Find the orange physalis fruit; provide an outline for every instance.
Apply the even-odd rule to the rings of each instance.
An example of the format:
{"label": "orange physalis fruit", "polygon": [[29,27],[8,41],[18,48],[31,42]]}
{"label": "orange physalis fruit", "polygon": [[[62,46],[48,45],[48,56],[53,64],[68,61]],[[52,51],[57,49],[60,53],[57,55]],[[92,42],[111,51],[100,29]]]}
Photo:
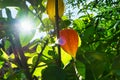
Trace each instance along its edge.
{"label": "orange physalis fruit", "polygon": [[60,36],[59,43],[63,50],[69,54],[73,57],[75,58],[76,57],[76,53],[78,48],[79,41],[79,37],[76,31],[72,29],[65,29],[60,31]]}
{"label": "orange physalis fruit", "polygon": [[[52,22],[55,22],[55,0],[48,0],[47,3],[46,10],[49,17]],[[58,14],[60,19],[63,15],[64,11],[64,4],[63,0],[58,0]]]}

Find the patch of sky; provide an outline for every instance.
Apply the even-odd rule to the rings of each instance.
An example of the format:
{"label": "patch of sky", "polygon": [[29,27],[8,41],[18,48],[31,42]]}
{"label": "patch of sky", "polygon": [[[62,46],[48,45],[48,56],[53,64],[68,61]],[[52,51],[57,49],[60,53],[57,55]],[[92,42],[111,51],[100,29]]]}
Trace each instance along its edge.
{"label": "patch of sky", "polygon": [[[10,9],[12,18],[15,18],[17,14],[18,11],[14,8],[16,7],[8,7],[6,8]],[[5,9],[2,9],[2,15],[4,18],[8,18],[7,17]]]}
{"label": "patch of sky", "polygon": [[[83,8],[82,4],[78,4],[81,6],[79,7],[78,8],[76,4],[74,7],[70,4],[68,5],[65,5],[66,9],[65,11],[65,15],[69,16],[69,18],[74,20],[75,19],[79,18],[79,17],[87,14],[87,13],[92,14],[95,16],[97,13],[95,11],[87,10],[87,12],[86,13],[84,12],[79,12],[81,8],[82,9]],[[86,4],[88,4],[93,1],[95,0],[86,0]],[[68,4],[67,3],[68,0],[63,1],[66,3],[64,4]],[[75,0],[74,3],[77,3],[77,0]],[[71,16],[71,14],[72,14],[72,15]]]}

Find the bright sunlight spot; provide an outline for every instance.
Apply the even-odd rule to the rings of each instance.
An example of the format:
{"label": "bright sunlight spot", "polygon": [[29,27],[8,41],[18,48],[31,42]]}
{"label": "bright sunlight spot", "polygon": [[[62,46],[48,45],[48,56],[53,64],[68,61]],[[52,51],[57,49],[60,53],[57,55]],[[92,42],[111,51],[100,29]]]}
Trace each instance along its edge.
{"label": "bright sunlight spot", "polygon": [[28,33],[32,31],[33,27],[33,22],[32,22],[28,19],[24,19],[26,20],[21,20],[20,23],[20,31],[23,32]]}

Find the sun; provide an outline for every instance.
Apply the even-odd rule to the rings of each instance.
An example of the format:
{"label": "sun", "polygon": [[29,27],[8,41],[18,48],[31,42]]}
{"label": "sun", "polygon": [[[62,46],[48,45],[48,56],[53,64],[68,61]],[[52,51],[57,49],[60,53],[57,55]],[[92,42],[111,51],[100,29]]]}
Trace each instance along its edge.
{"label": "sun", "polygon": [[27,33],[32,31],[33,29],[33,22],[28,19],[23,19],[25,20],[21,20],[20,23],[20,32],[26,32]]}

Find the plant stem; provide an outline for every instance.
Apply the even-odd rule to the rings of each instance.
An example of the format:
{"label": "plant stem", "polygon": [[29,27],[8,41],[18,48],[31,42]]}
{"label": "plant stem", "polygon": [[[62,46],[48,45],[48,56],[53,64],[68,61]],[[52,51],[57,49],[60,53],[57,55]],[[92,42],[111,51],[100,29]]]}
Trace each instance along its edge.
{"label": "plant stem", "polygon": [[14,33],[15,39],[16,47],[18,51],[19,55],[21,59],[22,67],[24,70],[26,76],[28,80],[32,80],[32,76],[29,71],[29,66],[28,68],[27,60],[24,54],[24,50],[23,52],[22,48],[19,37],[19,33],[15,34]]}
{"label": "plant stem", "polygon": [[11,33],[9,36],[9,39],[12,45],[12,49],[15,57],[15,61],[16,61],[18,66],[21,67],[22,67],[22,64],[19,57],[18,53],[16,49],[15,45],[14,41],[15,42],[13,39]]}
{"label": "plant stem", "polygon": [[[59,39],[59,18],[58,11],[58,7],[59,3],[58,5],[58,0],[55,0],[55,22],[56,20],[55,25],[56,29],[57,39]],[[57,47],[58,47],[58,66],[61,67],[61,51],[59,43]]]}

